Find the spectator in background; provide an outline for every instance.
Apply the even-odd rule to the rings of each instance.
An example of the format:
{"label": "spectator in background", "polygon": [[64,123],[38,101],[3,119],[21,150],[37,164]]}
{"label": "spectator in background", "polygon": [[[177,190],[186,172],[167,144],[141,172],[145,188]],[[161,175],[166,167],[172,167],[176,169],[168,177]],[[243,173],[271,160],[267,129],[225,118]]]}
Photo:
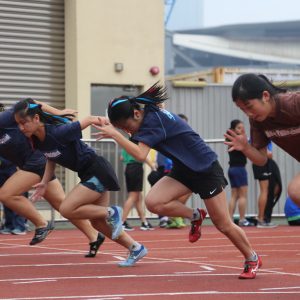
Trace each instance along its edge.
{"label": "spectator in background", "polygon": [[278,226],[271,222],[272,213],[274,205],[276,204],[280,196],[282,188],[280,172],[278,166],[272,158],[272,143],[270,142],[267,147],[267,154],[268,158],[267,163],[263,166],[259,166],[252,164],[253,171],[254,177],[259,183],[259,188],[260,190],[258,200],[258,205],[257,228],[273,228]]}
{"label": "spectator in background", "polygon": [[[247,162],[246,156],[240,151],[236,150],[229,152],[229,164],[228,175],[231,187],[231,198],[229,204],[229,212],[232,218],[233,218],[237,203],[238,204],[239,216],[239,226],[251,226],[252,224],[247,220],[245,216],[247,204],[248,181],[247,172],[245,167]],[[243,122],[237,119],[231,121],[230,128],[233,131],[238,135],[245,134],[245,128]]]}
{"label": "spectator in background", "polygon": [[[128,224],[127,220],[128,214],[134,205],[142,222],[140,229],[143,230],[154,230],[153,226],[146,219],[143,207],[143,200],[142,196],[144,171],[143,163],[137,160],[123,149],[122,150],[121,155],[121,159],[125,165],[125,175],[128,197],[124,204],[123,209],[123,214],[122,218],[123,224],[123,229],[127,231],[135,230]],[[152,170],[155,169],[154,165],[148,160],[146,161]]]}
{"label": "spectator in background", "polygon": [[294,226],[300,226],[300,207],[292,201],[292,199],[288,196],[285,203],[284,211],[289,225]]}
{"label": "spectator in background", "polygon": [[[15,212],[4,205],[3,204],[4,218],[4,222],[3,227],[0,232],[2,234],[26,235],[26,219],[16,213]],[[10,176],[17,171],[16,166],[14,165],[9,161],[1,157],[0,158],[0,188]],[[27,197],[27,192],[26,195]]]}

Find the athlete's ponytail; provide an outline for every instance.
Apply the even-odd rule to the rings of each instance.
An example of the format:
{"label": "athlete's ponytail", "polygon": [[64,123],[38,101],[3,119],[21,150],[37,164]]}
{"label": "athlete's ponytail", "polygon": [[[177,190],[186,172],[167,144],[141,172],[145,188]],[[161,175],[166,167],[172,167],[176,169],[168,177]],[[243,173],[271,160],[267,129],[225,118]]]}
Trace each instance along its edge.
{"label": "athlete's ponytail", "polygon": [[158,82],[157,82],[146,91],[139,95],[135,97],[123,96],[111,100],[108,106],[108,116],[111,122],[115,123],[121,120],[125,120],[134,116],[134,110],[140,110],[147,106],[151,105],[156,106],[161,103],[167,100],[166,91],[164,87],[160,86]]}
{"label": "athlete's ponytail", "polygon": [[28,116],[32,117],[37,114],[39,115],[40,119],[41,122],[47,124],[64,124],[72,121],[73,116],[75,115],[68,114],[59,116],[50,114],[42,110],[42,105],[37,103],[32,99],[31,98],[27,98],[18,102],[14,107],[14,111],[15,115],[17,115],[21,118],[25,118]]}

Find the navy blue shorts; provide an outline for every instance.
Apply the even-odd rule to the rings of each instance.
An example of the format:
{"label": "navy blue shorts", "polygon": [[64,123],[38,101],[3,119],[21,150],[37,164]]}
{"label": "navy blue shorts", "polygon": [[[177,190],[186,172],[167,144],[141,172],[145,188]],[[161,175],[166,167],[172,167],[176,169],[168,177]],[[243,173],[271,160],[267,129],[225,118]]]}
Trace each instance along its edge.
{"label": "navy blue shorts", "polygon": [[228,175],[231,187],[234,188],[238,188],[244,186],[248,186],[248,180],[246,168],[242,166],[241,167],[235,166],[237,167],[230,167],[228,170]]}

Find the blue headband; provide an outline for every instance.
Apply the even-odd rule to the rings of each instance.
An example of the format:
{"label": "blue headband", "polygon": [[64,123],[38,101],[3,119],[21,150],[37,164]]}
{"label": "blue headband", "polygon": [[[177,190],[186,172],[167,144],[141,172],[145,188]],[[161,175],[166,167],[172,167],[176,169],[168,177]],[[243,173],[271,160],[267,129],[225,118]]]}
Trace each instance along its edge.
{"label": "blue headband", "polygon": [[156,102],[151,99],[146,98],[142,97],[136,97],[137,100],[142,100],[146,102],[152,103],[152,104]]}
{"label": "blue headband", "polygon": [[31,109],[35,108],[39,106],[40,105],[36,104],[29,103],[28,106],[29,109]]}
{"label": "blue headband", "polygon": [[46,114],[50,116],[63,122],[64,123],[71,123],[71,120],[65,117],[60,116],[51,114],[46,112],[43,113]]}
{"label": "blue headband", "polygon": [[111,107],[114,107],[119,104],[125,102],[129,100],[130,99],[120,99],[118,100],[113,103],[112,103]]}

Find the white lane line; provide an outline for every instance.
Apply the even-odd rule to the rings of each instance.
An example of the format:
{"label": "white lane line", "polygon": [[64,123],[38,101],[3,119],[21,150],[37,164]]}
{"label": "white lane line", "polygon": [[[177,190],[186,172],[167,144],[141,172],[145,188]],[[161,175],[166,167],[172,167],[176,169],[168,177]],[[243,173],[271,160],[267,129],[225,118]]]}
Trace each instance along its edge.
{"label": "white lane line", "polygon": [[81,296],[58,296],[34,297],[26,298],[28,297],[16,298],[3,298],[0,300],[41,300],[72,299],[91,299],[95,300],[100,299],[98,300],[111,299],[118,299],[118,297],[136,297],[140,298],[145,297],[153,297],[172,296],[205,295],[236,295],[240,294],[249,295],[249,294],[254,295],[280,294],[300,294],[300,292],[282,291],[276,291],[272,292],[264,291],[256,291],[258,292],[250,291],[227,292],[211,291],[193,291],[189,292],[174,292],[152,293],[143,293],[127,294],[105,295]]}
{"label": "white lane line", "polygon": [[124,261],[126,259],[124,257],[118,256],[112,256],[115,258],[119,260]]}
{"label": "white lane line", "polygon": [[23,256],[39,256],[46,255],[44,256],[55,255],[79,255],[79,253],[69,252],[48,252],[44,253],[30,253],[10,254],[9,253],[5,254],[0,254],[0,257],[6,257]]}
{"label": "white lane line", "polygon": [[51,282],[55,282],[58,280],[32,280],[28,281],[25,281],[21,282],[23,281],[19,282],[15,282],[12,284],[27,284],[38,283]]}
{"label": "white lane line", "polygon": [[218,274],[203,274],[199,273],[192,275],[194,274],[185,274],[187,275],[170,273],[171,274],[142,274],[144,275],[138,274],[117,275],[89,276],[75,276],[57,277],[35,278],[16,278],[8,279],[10,278],[2,279],[1,278],[0,282],[17,282],[28,281],[55,280],[75,280],[82,279],[80,280],[101,279],[117,279],[138,278],[136,279],[145,278],[154,278],[173,277],[188,276],[186,277],[197,276],[206,276],[210,275],[217,276],[231,276],[240,275],[238,274],[227,274],[222,273]]}
{"label": "white lane line", "polygon": [[[4,265],[0,265],[0,269],[9,268],[15,268],[42,267],[55,267],[74,266],[86,266],[93,265],[91,266],[98,265],[107,265],[116,264],[120,261],[118,260],[114,260],[116,261],[111,260],[113,261],[99,262],[89,262],[81,263],[77,262],[67,263],[61,263],[41,264],[30,264]],[[173,262],[165,261],[140,261],[139,264],[166,264],[171,263]],[[122,257],[120,257],[120,260],[126,260]]]}
{"label": "white lane line", "polygon": [[269,290],[281,290],[296,289],[300,289],[300,286],[295,286],[297,287],[284,287],[270,288],[261,288],[260,290],[268,291]]}
{"label": "white lane line", "polygon": [[201,271],[194,271],[180,272],[175,272],[175,274],[200,274],[201,273],[212,272],[207,270],[203,270]]}
{"label": "white lane line", "polygon": [[217,270],[213,268],[208,266],[199,266],[202,268],[209,271],[214,271]]}
{"label": "white lane line", "polygon": [[[237,276],[241,273],[212,273],[208,271],[207,272],[203,271],[204,272],[192,273],[186,273],[184,274],[180,273],[174,274],[176,273],[152,274],[138,274],[116,275],[107,275],[99,276],[101,275],[87,276],[75,276],[57,277],[35,278],[11,278],[1,279],[0,282],[4,282],[8,283],[10,282],[15,283],[13,282],[32,281],[55,280],[76,280],[80,279],[80,280],[103,279],[125,279],[129,278],[134,279],[148,278],[149,279],[153,278],[176,277],[191,277],[196,276],[194,277],[211,276]],[[260,272],[259,275],[273,275],[267,272]],[[274,276],[277,275],[275,272]]]}

